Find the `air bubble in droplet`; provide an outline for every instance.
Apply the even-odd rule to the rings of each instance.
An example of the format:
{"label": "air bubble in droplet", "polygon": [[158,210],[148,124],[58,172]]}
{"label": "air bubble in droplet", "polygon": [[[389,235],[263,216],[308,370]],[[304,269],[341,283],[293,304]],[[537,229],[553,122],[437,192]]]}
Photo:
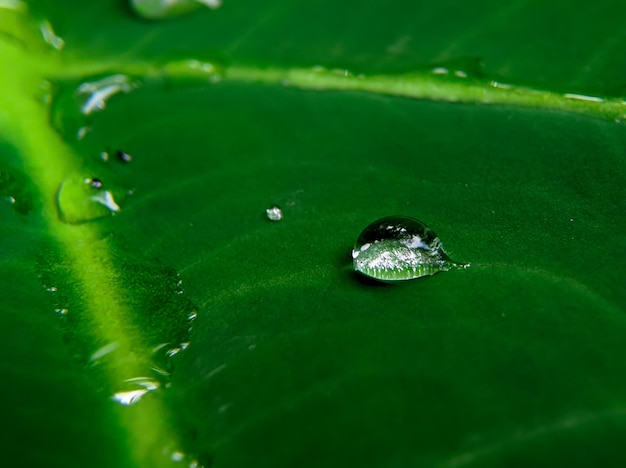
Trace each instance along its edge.
{"label": "air bubble in droplet", "polygon": [[185,14],[203,7],[207,7],[211,9],[218,9],[222,4],[222,0],[130,0],[131,7],[137,15],[143,18],[153,20],[169,18]]}
{"label": "air bubble in droplet", "polygon": [[282,220],[283,216],[283,212],[282,211],[279,207],[274,205],[269,208],[266,209],[266,215],[269,220],[274,221],[278,221]]}
{"label": "air bubble in droplet", "polygon": [[367,226],[358,237],[352,253],[354,267],[357,272],[380,281],[397,281],[414,279],[459,267],[464,268],[469,264],[458,264],[452,261],[446,253],[439,239],[433,231],[423,223],[413,218],[402,216],[393,216],[380,219]]}
{"label": "air bubble in droplet", "polygon": [[105,190],[103,182],[99,179],[95,178],[74,176],[68,178],[62,182],[57,195],[57,206],[60,220],[69,224],[79,224],[84,222],[109,216],[121,210],[121,208],[116,201],[116,197],[122,193],[111,189]]}

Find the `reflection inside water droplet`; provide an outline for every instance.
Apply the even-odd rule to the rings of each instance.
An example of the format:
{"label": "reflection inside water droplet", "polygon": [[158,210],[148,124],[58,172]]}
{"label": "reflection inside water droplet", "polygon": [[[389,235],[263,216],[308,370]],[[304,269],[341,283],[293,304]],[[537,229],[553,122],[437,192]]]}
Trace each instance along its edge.
{"label": "reflection inside water droplet", "polygon": [[468,266],[452,262],[444,250],[439,239],[433,231],[423,223],[413,218],[402,216],[392,216],[377,220],[366,227],[359,236],[352,252],[353,264],[356,271],[366,276],[383,281],[395,281],[408,280],[430,275],[456,267],[464,267]]}

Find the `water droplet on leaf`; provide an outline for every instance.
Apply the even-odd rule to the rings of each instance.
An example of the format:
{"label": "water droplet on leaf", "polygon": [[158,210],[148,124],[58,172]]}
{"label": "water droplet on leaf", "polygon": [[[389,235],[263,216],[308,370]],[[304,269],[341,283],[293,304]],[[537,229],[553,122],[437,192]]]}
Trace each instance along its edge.
{"label": "water droplet on leaf", "polygon": [[355,244],[352,254],[354,267],[356,271],[366,276],[382,281],[397,281],[413,279],[458,267],[466,267],[470,265],[454,263],[446,253],[438,237],[428,226],[414,218],[402,216],[392,216],[379,219],[366,227],[359,236]]}
{"label": "water droplet on leaf", "polygon": [[146,377],[137,377],[126,380],[124,384],[124,388],[114,394],[112,399],[121,405],[128,406],[135,404],[140,401],[143,396],[150,392],[158,390],[160,386],[159,382],[158,382]]}
{"label": "water droplet on leaf", "polygon": [[119,94],[126,94],[139,87],[139,80],[122,74],[114,75],[103,75],[87,77],[80,81],[61,82],[56,85],[57,91],[51,105],[51,120],[56,129],[60,131],[66,139],[71,140],[75,139],[83,140],[92,129],[92,115],[105,109],[110,101]]}
{"label": "water droplet on leaf", "polygon": [[279,207],[274,205],[267,209],[266,210],[266,215],[269,220],[274,221],[278,221],[282,220],[283,216],[283,212],[282,211]]}
{"label": "water droplet on leaf", "polygon": [[39,24],[39,28],[44,41],[52,47],[57,50],[61,50],[65,45],[65,41],[55,33],[53,27],[49,21],[45,20]]}
{"label": "water droplet on leaf", "polygon": [[64,222],[70,224],[79,224],[84,222],[109,216],[121,210],[116,200],[124,193],[121,191],[103,190],[104,185],[100,179],[75,176],[69,177],[63,181],[59,189],[57,197],[57,203],[59,218]]}
{"label": "water droplet on leaf", "polygon": [[128,163],[132,161],[132,156],[127,153],[121,150],[117,150],[116,154],[119,161],[124,163]]}
{"label": "water droplet on leaf", "polygon": [[85,182],[86,183],[90,185],[93,188],[99,189],[103,187],[103,184],[101,180],[97,178],[92,178],[94,179],[86,179]]}
{"label": "water droplet on leaf", "polygon": [[33,198],[30,185],[26,176],[17,171],[13,170],[0,169],[0,199],[4,199],[9,204],[20,214],[27,214],[33,207]]}

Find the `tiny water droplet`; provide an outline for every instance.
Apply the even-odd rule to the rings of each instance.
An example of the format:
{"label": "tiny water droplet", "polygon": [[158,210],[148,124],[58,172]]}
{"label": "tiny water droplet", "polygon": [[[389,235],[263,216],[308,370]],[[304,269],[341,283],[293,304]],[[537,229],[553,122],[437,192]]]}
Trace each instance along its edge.
{"label": "tiny water droplet", "polygon": [[353,263],[356,271],[366,276],[382,281],[397,281],[413,279],[460,267],[465,268],[469,264],[458,264],[452,261],[446,253],[439,239],[434,232],[422,222],[416,219],[404,216],[391,216],[377,220],[366,227],[359,236],[352,251]]}
{"label": "tiny water droplet", "polygon": [[56,308],[55,307],[54,312],[60,315],[66,315],[68,313],[68,309],[64,308]]}
{"label": "tiny water droplet", "polygon": [[101,189],[103,186],[103,184],[101,180],[97,178],[89,178],[84,180],[86,181],[85,182],[93,188],[97,189]]}
{"label": "tiny water droplet", "polygon": [[69,224],[79,224],[84,222],[109,216],[121,210],[115,198],[123,192],[108,190],[103,190],[104,184],[99,178],[87,178],[75,176],[68,178],[61,183],[57,196],[57,206],[60,220]]}
{"label": "tiny water droplet", "polygon": [[282,220],[283,216],[283,212],[282,211],[279,207],[274,205],[267,209],[266,210],[266,215],[269,220],[274,221],[278,221]]}
{"label": "tiny water droplet", "polygon": [[132,8],[138,16],[147,19],[155,20],[160,19],[164,19],[177,16],[188,13],[203,7],[207,7],[211,9],[218,9],[222,4],[222,0],[131,0],[130,3]]}
{"label": "tiny water droplet", "polygon": [[31,191],[31,187],[27,177],[18,171],[5,169],[0,171],[0,199],[4,199],[10,205],[20,214],[27,214],[33,207],[33,199]]}
{"label": "tiny water droplet", "polygon": [[207,80],[208,82],[215,83],[219,82],[225,72],[224,64],[214,60],[200,60],[194,58],[192,59],[175,59],[166,61],[162,67],[162,71],[165,76],[170,78],[176,82],[180,82],[184,83],[188,80]]}
{"label": "tiny water droplet", "polygon": [[128,163],[132,161],[132,156],[127,153],[121,150],[117,150],[116,153],[118,160],[124,163]]}

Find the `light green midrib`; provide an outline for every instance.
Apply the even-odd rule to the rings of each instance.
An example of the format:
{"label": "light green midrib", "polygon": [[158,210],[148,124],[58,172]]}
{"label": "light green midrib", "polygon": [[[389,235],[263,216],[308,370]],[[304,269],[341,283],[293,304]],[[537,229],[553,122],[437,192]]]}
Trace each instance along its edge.
{"label": "light green midrib", "polygon": [[236,64],[223,68],[216,64],[206,63],[213,72],[204,72],[188,65],[192,60],[155,64],[144,62],[129,63],[125,61],[118,62],[109,60],[98,62],[77,60],[74,64],[58,64],[49,71],[48,78],[55,80],[78,80],[95,75],[125,74],[139,79],[156,78],[182,79],[197,83],[217,81],[247,83],[258,83],[318,91],[357,91],[375,94],[425,100],[474,104],[499,105],[576,113],[614,121],[626,120],[626,98],[587,96],[573,93],[549,91],[491,81],[481,80],[470,77],[462,78],[454,75],[452,70],[444,75],[427,71],[399,74],[354,75],[345,70],[327,70],[320,67],[305,68],[301,67],[257,66],[242,64]]}
{"label": "light green midrib", "polygon": [[[69,313],[86,314],[94,327],[92,331],[94,341],[115,342],[118,346],[106,376],[113,386],[121,386],[126,378],[144,376],[148,370],[140,360],[126,359],[130,354],[147,356],[147,350],[140,349],[141,337],[132,335],[128,323],[132,313],[122,301],[126,294],[107,246],[101,242],[98,227],[92,224],[73,226],[61,223],[57,218],[56,195],[60,182],[81,168],[81,159],[60,137],[49,124],[48,112],[45,106],[32,98],[43,78],[39,64],[22,60],[18,50],[0,41],[0,69],[12,71],[0,77],[0,127],[3,139],[11,143],[22,155],[24,169],[38,189],[41,202],[41,215],[71,268],[85,310],[70,310]],[[169,426],[167,412],[158,399],[121,412],[120,426],[126,431],[126,436],[118,439],[128,447],[129,461],[120,461],[120,466],[171,466],[160,450],[177,445],[173,430]]]}

